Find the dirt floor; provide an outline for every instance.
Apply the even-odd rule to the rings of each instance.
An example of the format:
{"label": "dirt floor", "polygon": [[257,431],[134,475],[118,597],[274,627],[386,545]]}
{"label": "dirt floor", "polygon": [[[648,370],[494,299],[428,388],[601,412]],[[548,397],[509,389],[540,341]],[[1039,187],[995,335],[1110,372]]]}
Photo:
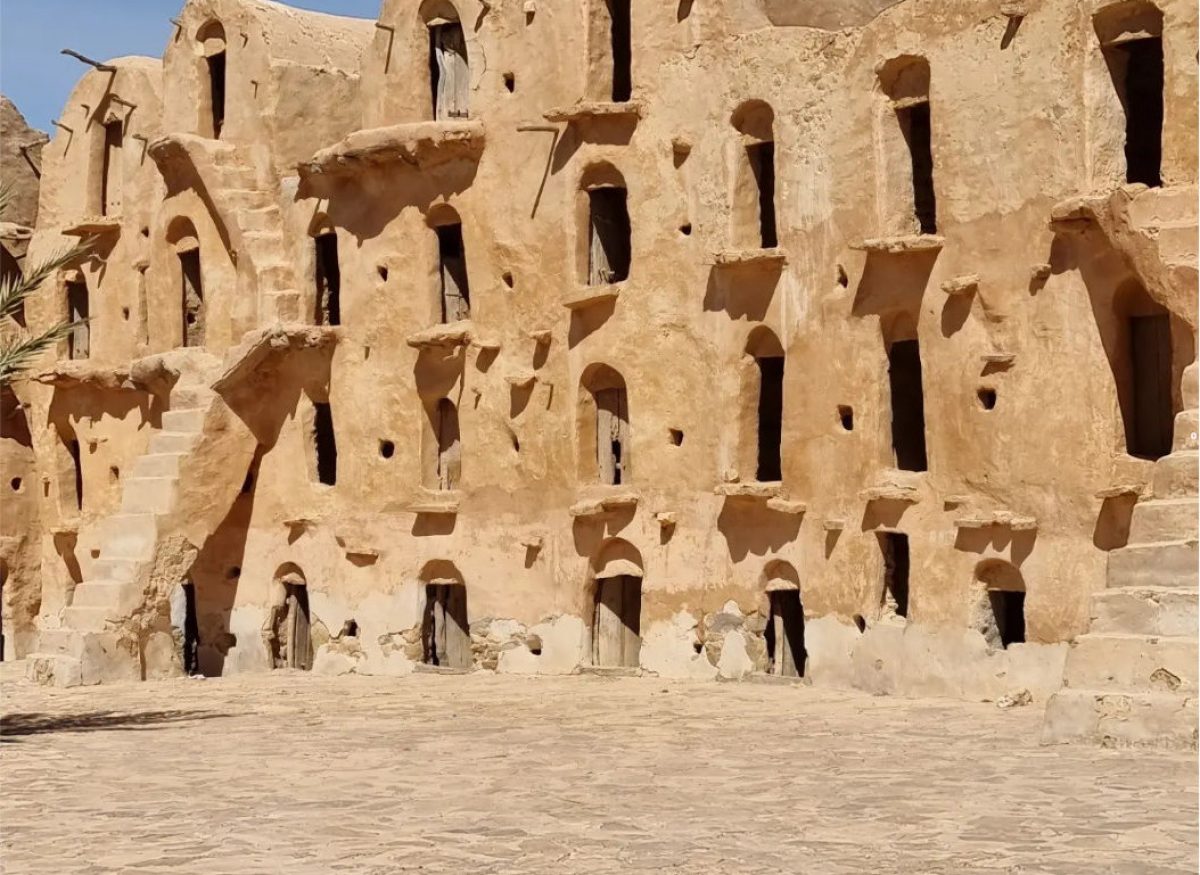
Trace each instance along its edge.
{"label": "dirt floor", "polygon": [[1197,868],[1197,764],[1195,755],[1038,746],[1041,708],[867,697],[788,684],[689,684],[645,678],[524,678],[492,675],[328,678],[289,673],[56,691],[28,685],[12,663],[3,667],[2,820],[3,872],[17,873],[605,873],[628,872],[733,873],[1194,873]]}

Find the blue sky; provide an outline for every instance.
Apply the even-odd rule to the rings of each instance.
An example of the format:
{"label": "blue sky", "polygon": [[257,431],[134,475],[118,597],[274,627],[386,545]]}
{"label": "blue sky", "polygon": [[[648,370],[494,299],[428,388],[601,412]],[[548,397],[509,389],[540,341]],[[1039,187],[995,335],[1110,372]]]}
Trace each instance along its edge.
{"label": "blue sky", "polygon": [[[58,53],[67,47],[99,60],[133,54],[160,57],[172,31],[169,19],[177,15],[184,0],[0,0],[0,90],[14,101],[32,126],[49,131],[51,120],[57,117],[71,90],[86,68],[75,60]],[[288,0],[288,5],[337,14],[376,19],[381,0]]]}

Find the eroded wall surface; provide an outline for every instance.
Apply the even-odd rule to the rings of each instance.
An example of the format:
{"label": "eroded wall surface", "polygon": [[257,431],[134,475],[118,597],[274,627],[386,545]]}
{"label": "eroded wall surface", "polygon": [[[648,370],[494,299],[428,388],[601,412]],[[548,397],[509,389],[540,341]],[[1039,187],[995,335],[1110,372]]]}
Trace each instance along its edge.
{"label": "eroded wall surface", "polygon": [[[383,2],[377,26],[240,0],[193,0],[182,10],[162,62],[120,58],[115,75],[88,73],[62,113],[80,124],[48,145],[36,247],[47,247],[95,213],[104,119],[124,121],[120,205],[97,223],[105,247],[78,269],[95,313],[87,365],[48,363],[36,404],[44,627],[59,627],[74,584],[108,572],[100,524],[122,505],[122,472],[163,450],[168,410],[195,411],[198,444],[181,440],[150,541],[179,536],[191,546],[144,581],[145,612],[163,615],[174,585],[194,582],[200,668],[211,675],[286,664],[281,624],[303,588],[317,670],[403,672],[425,659],[436,587],[465,587],[469,664],[503,671],[564,672],[605,661],[604,582],[636,580],[640,667],[667,675],[724,678],[780,669],[784,606],[798,589],[803,621],[787,620],[808,679],[881,691],[993,697],[1024,686],[1042,695],[1060,685],[1067,642],[1089,629],[1089,597],[1103,585],[1107,552],[1125,545],[1133,501],[1149,487],[1155,457],[1131,442],[1126,300],[1168,318],[1169,417],[1185,409],[1180,374],[1195,357],[1194,252],[1167,256],[1162,238],[1137,256],[1095,233],[1081,242],[1050,226],[1056,204],[1127,187],[1126,120],[1101,24],[1157,20],[1163,61],[1161,185],[1125,190],[1195,228],[1195,8],[1184,1],[1149,4],[946,2],[823,3],[803,15],[774,2],[633,4],[627,96],[604,4]],[[624,191],[629,231],[627,276],[595,283],[595,227],[622,221],[588,214],[597,192]],[[203,342],[189,344],[185,258],[197,250],[203,286]],[[925,465],[896,448],[893,420],[912,423],[916,379]],[[70,434],[84,446],[81,509],[62,498],[74,471],[60,448]],[[1022,640],[1001,641],[1002,612],[1015,602]],[[165,384],[128,375],[167,356]],[[770,399],[763,374],[782,366],[781,403]],[[150,674],[145,637],[180,625],[142,625],[142,675]],[[41,298],[43,319],[62,307],[62,284]],[[928,168],[920,160],[920,112],[928,122]],[[437,52],[460,44],[466,62]]]}

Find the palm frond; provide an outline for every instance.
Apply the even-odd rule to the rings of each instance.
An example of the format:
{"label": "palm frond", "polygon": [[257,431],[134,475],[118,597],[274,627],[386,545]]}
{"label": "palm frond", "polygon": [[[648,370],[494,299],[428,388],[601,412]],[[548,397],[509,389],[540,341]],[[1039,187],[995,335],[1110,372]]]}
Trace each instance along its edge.
{"label": "palm frond", "polygon": [[41,354],[67,336],[84,323],[80,321],[59,323],[36,335],[10,339],[0,343],[0,384],[7,384],[30,367]]}
{"label": "palm frond", "polygon": [[10,274],[0,279],[0,317],[15,316],[21,309],[26,299],[36,291],[52,274],[84,257],[92,248],[92,241],[86,241],[61,250],[27,268],[23,275],[17,274]]}

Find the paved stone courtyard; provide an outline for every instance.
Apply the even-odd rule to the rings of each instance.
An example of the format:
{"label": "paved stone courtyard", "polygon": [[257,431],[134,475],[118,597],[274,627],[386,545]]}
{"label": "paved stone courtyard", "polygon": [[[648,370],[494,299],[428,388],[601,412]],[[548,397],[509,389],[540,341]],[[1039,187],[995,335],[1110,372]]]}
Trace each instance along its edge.
{"label": "paved stone courtyard", "polygon": [[57,691],[27,685],[8,664],[4,684],[2,831],[5,874],[23,873],[618,873],[1110,873],[1195,873],[1197,865],[1197,763],[1194,755],[1039,747],[1040,706],[1001,711],[995,705],[877,698],[775,683],[688,684],[649,679],[418,675],[396,679],[277,674]]}

